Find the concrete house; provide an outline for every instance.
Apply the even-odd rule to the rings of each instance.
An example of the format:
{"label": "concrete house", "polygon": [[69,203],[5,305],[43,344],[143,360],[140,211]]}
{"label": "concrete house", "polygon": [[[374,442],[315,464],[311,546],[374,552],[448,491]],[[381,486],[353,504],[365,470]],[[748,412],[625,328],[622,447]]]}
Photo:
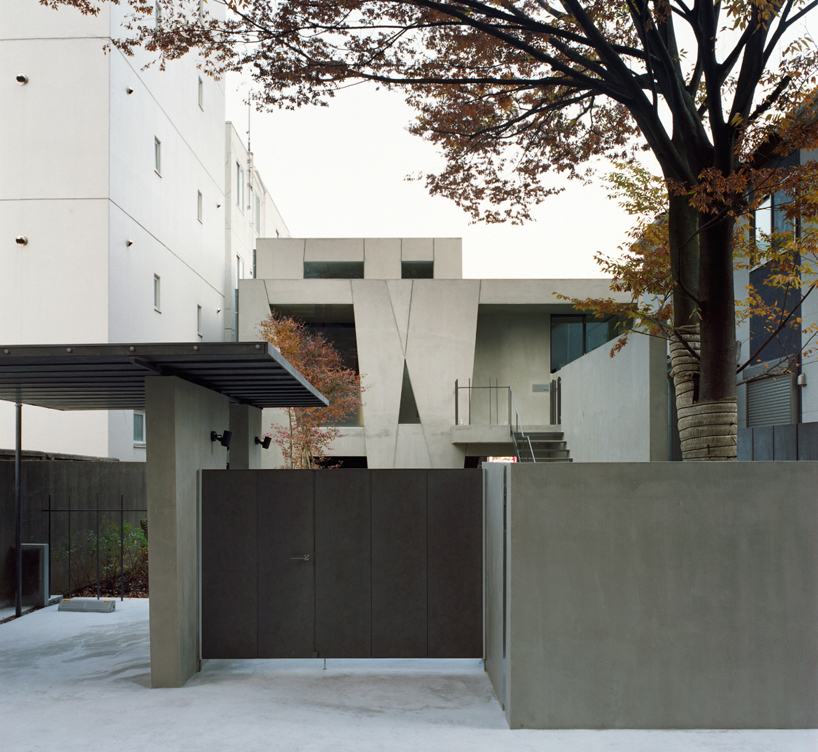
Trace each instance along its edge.
{"label": "concrete house", "polygon": [[[551,389],[551,373],[615,337],[615,320],[598,321],[580,314],[557,296],[602,296],[610,294],[607,280],[519,280],[462,278],[462,241],[451,238],[390,239],[260,239],[258,245],[255,278],[240,281],[239,337],[243,340],[257,339],[259,323],[274,310],[297,317],[320,330],[343,351],[349,364],[360,371],[366,389],[362,411],[331,449],[331,457],[343,459],[345,466],[378,468],[473,467],[479,457],[515,454],[510,425],[518,424],[533,434],[550,434],[549,458],[566,459],[571,448],[561,445]],[[274,448],[264,454],[264,466],[280,466],[281,457]],[[264,415],[268,426],[275,416]]]}

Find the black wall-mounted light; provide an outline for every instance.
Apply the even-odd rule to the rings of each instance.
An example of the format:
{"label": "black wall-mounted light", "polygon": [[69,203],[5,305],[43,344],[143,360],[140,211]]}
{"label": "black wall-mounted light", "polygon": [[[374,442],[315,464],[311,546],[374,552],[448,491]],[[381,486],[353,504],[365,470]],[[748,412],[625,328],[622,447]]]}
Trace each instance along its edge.
{"label": "black wall-mounted light", "polygon": [[218,440],[221,445],[226,448],[229,449],[230,444],[232,436],[232,432],[228,430],[225,430],[222,435],[218,435],[215,431],[211,431],[210,437],[212,442],[216,441]]}
{"label": "black wall-mounted light", "polygon": [[255,444],[260,444],[263,449],[268,449],[271,443],[271,436],[267,436],[262,440],[260,440],[259,437],[255,437]]}

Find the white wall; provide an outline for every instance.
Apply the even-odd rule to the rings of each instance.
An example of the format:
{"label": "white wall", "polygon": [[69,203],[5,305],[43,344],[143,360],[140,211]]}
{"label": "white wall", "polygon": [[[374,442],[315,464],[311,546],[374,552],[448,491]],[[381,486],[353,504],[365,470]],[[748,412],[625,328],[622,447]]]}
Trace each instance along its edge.
{"label": "white wall", "polygon": [[612,343],[602,346],[562,368],[555,376],[561,378],[562,400],[561,424],[570,454],[575,462],[642,462],[667,460],[667,422],[668,418],[666,348],[665,341],[641,336],[631,336],[628,345],[614,357],[610,357]]}
{"label": "white wall", "polygon": [[[813,353],[802,359],[802,373],[806,376],[807,385],[799,388],[802,412],[802,422],[818,422],[818,334],[808,343],[810,335],[802,332],[802,346],[806,349],[811,349]],[[801,313],[805,326],[815,326],[818,322],[818,289],[815,289],[802,307]],[[802,151],[802,163],[818,160],[818,150]],[[802,279],[802,290],[805,292],[810,284],[818,283],[818,274]],[[809,232],[818,232],[818,227],[813,224]],[[810,262],[814,265],[817,260],[813,258]]]}
{"label": "white wall", "polygon": [[[541,310],[510,310],[506,308],[481,307],[478,314],[473,385],[482,387],[497,382],[501,386],[510,386],[524,426],[547,425],[550,421],[549,391],[534,391],[534,385],[548,385],[550,381],[550,314]],[[471,424],[487,424],[489,417],[488,393],[494,394],[493,390],[475,389],[471,399]],[[506,423],[508,413],[507,392],[499,391],[499,404],[491,406],[492,422],[496,424],[495,409],[499,412],[500,423]],[[465,394],[461,392],[461,412]]]}
{"label": "white wall", "polygon": [[[289,232],[271,197],[253,164],[252,155],[245,148],[246,130],[240,135],[233,123],[227,121],[224,132],[225,157],[223,167],[225,194],[224,259],[222,269],[225,294],[223,317],[224,339],[229,341],[238,339],[238,329],[236,325],[235,292],[240,282],[237,259],[241,259],[243,270],[242,279],[253,278],[254,256],[257,240],[262,232],[274,237],[288,237]],[[242,168],[242,185],[240,190],[237,185],[237,163]],[[260,197],[261,204],[258,219],[255,212],[255,197]]]}
{"label": "white wall", "polygon": [[[225,222],[230,213],[224,196],[225,164],[224,84],[198,71],[196,58],[190,55],[160,71],[145,51],[128,58],[113,47],[106,53],[102,47],[122,32],[127,7],[105,5],[98,17],[85,16],[67,7],[55,12],[31,0],[0,0],[0,138],[6,147],[0,153],[0,225],[5,235],[0,247],[0,343],[35,343],[223,340],[227,313],[232,314],[235,280],[225,275]],[[47,451],[144,459],[144,448],[133,446],[132,413],[60,416],[26,409],[26,446]],[[247,211],[246,223],[228,238],[244,258],[246,274],[252,273],[253,228]],[[265,199],[261,215],[273,234],[287,230],[255,171],[248,173]],[[13,411],[0,405],[0,446],[13,446]],[[154,275],[160,276],[161,302],[158,312],[154,307]],[[154,138],[161,141],[161,167],[157,175],[154,156]],[[17,234],[30,238],[26,247],[13,244]],[[218,4],[205,7],[208,14],[225,14]],[[26,86],[15,83],[17,73],[30,77]],[[198,191],[202,194],[201,221],[197,213]],[[197,325],[197,306],[201,306],[201,331]]]}

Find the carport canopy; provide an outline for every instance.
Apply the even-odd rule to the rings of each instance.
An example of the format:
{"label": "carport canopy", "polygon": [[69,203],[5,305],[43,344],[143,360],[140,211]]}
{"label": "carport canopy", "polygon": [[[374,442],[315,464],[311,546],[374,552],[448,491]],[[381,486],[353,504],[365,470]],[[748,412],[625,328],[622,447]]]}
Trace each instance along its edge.
{"label": "carport canopy", "polygon": [[16,615],[21,616],[22,594],[21,413],[22,404],[60,410],[144,410],[146,401],[146,375],[174,376],[226,396],[231,403],[256,407],[325,407],[329,402],[268,342],[244,342],[239,343],[188,343],[69,345],[20,345],[0,346],[0,400],[16,402],[15,495],[15,528]]}
{"label": "carport canopy", "polygon": [[323,407],[329,402],[268,342],[241,342],[237,343],[190,343],[43,345],[0,346],[0,400],[60,410],[92,410],[145,409],[145,377],[149,375],[175,376],[227,396],[231,403],[248,405],[259,408],[276,407]]}

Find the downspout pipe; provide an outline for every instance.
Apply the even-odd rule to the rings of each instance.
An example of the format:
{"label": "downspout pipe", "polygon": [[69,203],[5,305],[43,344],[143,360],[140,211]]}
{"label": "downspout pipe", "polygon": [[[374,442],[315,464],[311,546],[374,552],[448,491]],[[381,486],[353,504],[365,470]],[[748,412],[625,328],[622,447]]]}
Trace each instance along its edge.
{"label": "downspout pipe", "polygon": [[22,403],[16,402],[16,432],[15,455],[15,576],[16,580],[15,585],[16,594],[15,611],[17,617],[22,616],[22,489],[21,456],[22,432]]}

